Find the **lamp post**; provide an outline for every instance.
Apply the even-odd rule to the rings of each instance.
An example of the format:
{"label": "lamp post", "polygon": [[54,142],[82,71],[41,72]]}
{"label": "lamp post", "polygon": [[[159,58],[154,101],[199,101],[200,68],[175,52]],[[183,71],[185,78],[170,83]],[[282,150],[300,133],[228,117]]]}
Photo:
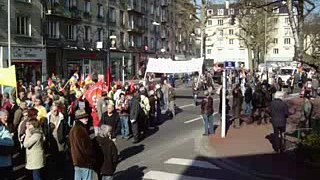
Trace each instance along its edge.
{"label": "lamp post", "polygon": [[155,55],[157,51],[157,35],[156,30],[157,26],[161,26],[159,25],[161,24],[155,21],[153,22],[152,23],[153,27],[154,25],[154,43]]}
{"label": "lamp post", "polygon": [[11,66],[11,0],[8,0],[8,24],[7,22],[8,26],[8,67]]}

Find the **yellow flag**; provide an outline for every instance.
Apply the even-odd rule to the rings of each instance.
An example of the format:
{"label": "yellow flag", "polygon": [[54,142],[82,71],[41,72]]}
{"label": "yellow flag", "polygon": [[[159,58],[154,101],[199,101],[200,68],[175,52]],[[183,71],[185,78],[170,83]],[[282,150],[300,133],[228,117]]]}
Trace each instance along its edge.
{"label": "yellow flag", "polygon": [[16,79],[16,74],[15,67],[14,65],[7,68],[0,68],[0,85],[15,87],[16,87],[17,84]]}

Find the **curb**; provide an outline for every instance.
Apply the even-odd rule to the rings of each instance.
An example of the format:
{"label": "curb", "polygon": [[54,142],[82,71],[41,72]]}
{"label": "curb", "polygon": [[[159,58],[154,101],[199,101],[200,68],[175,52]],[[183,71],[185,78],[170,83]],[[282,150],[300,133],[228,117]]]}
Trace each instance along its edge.
{"label": "curb", "polygon": [[[241,165],[231,161],[232,160],[220,159],[218,160],[214,160],[214,162],[220,165],[224,166],[228,169],[246,176],[250,177],[254,179],[259,179],[263,178],[285,180],[293,180],[292,178],[284,177],[278,175],[274,175],[266,174],[259,172],[255,170],[250,170],[249,168],[242,166]],[[209,147],[207,138],[201,138],[199,146],[203,148],[199,148],[199,150],[200,154],[206,156],[210,158],[214,157],[218,157],[218,155],[216,151]]]}

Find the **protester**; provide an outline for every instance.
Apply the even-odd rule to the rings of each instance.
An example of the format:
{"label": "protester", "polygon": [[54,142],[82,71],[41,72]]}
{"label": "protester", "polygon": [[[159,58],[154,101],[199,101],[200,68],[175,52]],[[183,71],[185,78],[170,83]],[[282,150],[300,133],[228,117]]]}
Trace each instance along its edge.
{"label": "protester", "polygon": [[112,135],[112,127],[107,125],[101,125],[99,132],[99,136],[95,137],[98,145],[98,155],[97,162],[100,173],[100,175],[103,177],[100,179],[105,180],[113,180],[113,176],[117,166],[118,162],[118,152],[117,148],[112,140],[111,141]]}
{"label": "protester", "polygon": [[304,96],[304,101],[301,107],[302,116],[300,120],[299,127],[302,128],[311,128],[311,120],[313,112],[313,104],[310,100],[311,94],[307,93],[305,93]]}
{"label": "protester", "polygon": [[43,144],[44,142],[44,135],[42,131],[40,126],[40,122],[36,119],[31,119],[27,122],[26,127],[26,135],[23,144],[26,149],[26,169],[30,170],[32,171],[32,175],[34,180],[39,180],[43,179],[41,173],[42,169],[45,165],[45,157]]}
{"label": "protester", "polygon": [[14,118],[13,123],[15,131],[17,129],[19,124],[20,124],[22,116],[22,112],[27,108],[26,103],[25,101],[21,101],[19,105],[19,108],[15,111],[14,116]]}
{"label": "protester", "polygon": [[168,109],[172,116],[175,117],[176,113],[175,112],[175,100],[176,96],[174,86],[173,88],[170,84],[169,86],[168,94],[169,98],[169,107]]}
{"label": "protester", "polygon": [[193,96],[193,102],[196,107],[197,105],[197,97],[199,92],[199,88],[198,79],[196,78],[195,77],[192,84]]}
{"label": "protester", "polygon": [[69,140],[71,152],[72,159],[74,167],[74,180],[92,180],[94,173],[93,169],[96,161],[95,152],[92,140],[91,140],[88,132],[85,126],[88,124],[88,120],[89,116],[84,110],[77,110],[75,115],[75,124],[71,129],[69,135]]}
{"label": "protester", "polygon": [[282,101],[284,95],[283,93],[278,91],[279,92],[276,92],[274,96],[274,100],[270,103],[270,108],[269,106],[271,116],[271,120],[273,128],[274,134],[274,139],[275,145],[274,143],[274,148],[276,152],[283,152],[284,148],[284,133],[286,130],[286,125],[287,119],[289,115],[288,107],[286,103]]}
{"label": "protester", "polygon": [[156,107],[157,113],[156,112],[157,120],[158,121],[160,121],[161,116],[162,112],[161,114],[162,111],[161,111],[164,105],[164,97],[163,92],[161,88],[160,84],[158,84],[155,86],[156,90],[155,92],[156,96],[156,101],[157,109]]}
{"label": "protester", "polygon": [[312,97],[315,98],[318,96],[319,81],[316,76],[313,76],[312,81]]}
{"label": "protester", "polygon": [[204,132],[203,136],[207,136],[211,134],[214,134],[213,119],[213,111],[214,113],[213,106],[213,99],[210,95],[208,91],[204,91],[205,98],[202,100],[201,105],[201,112],[203,120],[204,126]]}
{"label": "protester", "polygon": [[[12,136],[12,135],[6,127],[1,123],[0,124],[0,174],[2,179],[5,180],[9,180],[13,179],[12,168],[13,170],[12,164],[13,166],[12,159],[12,154],[14,151],[14,142]],[[0,111],[0,115],[4,113],[5,112]]]}
{"label": "protester", "polygon": [[12,136],[14,131],[13,124],[9,122],[8,123],[8,118],[9,112],[6,110],[2,110],[0,116],[0,123],[4,126],[5,126],[6,129],[9,130],[10,133],[12,133]]}
{"label": "protester", "polygon": [[[140,116],[142,123],[141,122],[142,128],[141,126],[142,133],[146,133],[147,129],[148,130],[150,123],[149,124],[149,119],[150,105],[149,100],[147,96],[146,90],[142,88],[140,92],[140,94],[141,94],[139,98],[140,98],[140,107],[143,111],[143,114],[140,114]],[[170,86],[169,83],[168,86]]]}
{"label": "protester", "polygon": [[116,102],[116,109],[120,117],[121,131],[122,138],[129,139],[129,132],[130,134],[129,127],[129,113],[128,108],[129,110],[129,105],[128,101],[125,96],[126,95],[122,93],[119,95],[119,99]]}
{"label": "protester", "polygon": [[101,96],[97,102],[97,111],[99,116],[99,120],[101,120],[102,114],[106,112],[107,105],[108,103],[107,104],[108,97],[108,93],[104,92],[103,92]]}
{"label": "protester", "polygon": [[107,125],[112,127],[112,139],[114,139],[115,141],[117,130],[117,125],[120,120],[120,118],[117,112],[115,111],[114,110],[114,106],[112,104],[108,104],[107,107],[107,112],[103,113],[102,116],[100,123],[100,127],[102,125]]}
{"label": "protester", "polygon": [[245,114],[250,115],[251,115],[252,111],[252,104],[253,92],[251,87],[250,84],[247,83],[246,86],[245,95],[244,93],[245,107]]}
{"label": "protester", "polygon": [[139,117],[140,117],[140,113],[143,113],[140,110],[140,104],[136,97],[134,95],[130,94],[128,95],[129,105],[130,112],[129,114],[131,125],[133,137],[133,143],[135,143],[139,142],[140,138],[139,127],[140,122],[141,124]]}
{"label": "protester", "polygon": [[243,99],[242,93],[241,91],[240,86],[238,83],[235,88],[233,90],[233,103],[232,107],[233,111],[234,127],[236,128],[240,128],[240,117],[242,105]]}

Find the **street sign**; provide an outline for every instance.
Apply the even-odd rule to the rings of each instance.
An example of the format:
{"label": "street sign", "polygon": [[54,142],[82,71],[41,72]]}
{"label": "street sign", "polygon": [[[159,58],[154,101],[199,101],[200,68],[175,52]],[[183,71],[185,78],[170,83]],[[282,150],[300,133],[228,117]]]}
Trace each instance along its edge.
{"label": "street sign", "polygon": [[225,61],[224,64],[224,68],[227,70],[231,70],[235,69],[235,62],[233,61]]}

